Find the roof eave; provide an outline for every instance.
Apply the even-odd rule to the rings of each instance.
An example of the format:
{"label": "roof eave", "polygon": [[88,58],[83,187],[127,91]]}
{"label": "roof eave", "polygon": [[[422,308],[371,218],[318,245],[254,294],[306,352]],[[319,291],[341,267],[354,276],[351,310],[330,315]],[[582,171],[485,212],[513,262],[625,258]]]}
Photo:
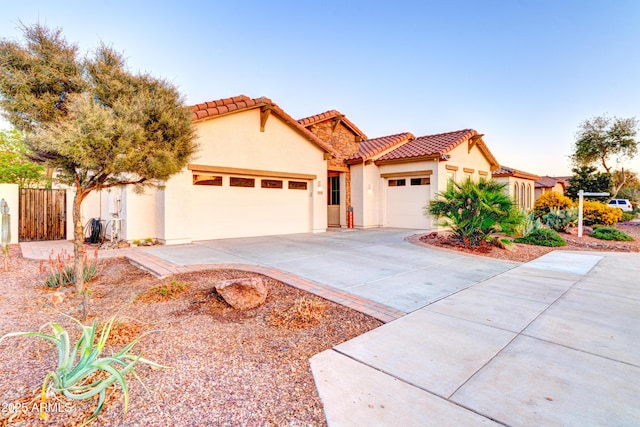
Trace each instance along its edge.
{"label": "roof eave", "polygon": [[422,161],[436,160],[440,159],[441,155],[439,153],[434,155],[417,156],[411,157],[405,157],[393,159],[383,159],[375,160],[374,162],[377,166],[385,164],[404,163],[408,163]]}

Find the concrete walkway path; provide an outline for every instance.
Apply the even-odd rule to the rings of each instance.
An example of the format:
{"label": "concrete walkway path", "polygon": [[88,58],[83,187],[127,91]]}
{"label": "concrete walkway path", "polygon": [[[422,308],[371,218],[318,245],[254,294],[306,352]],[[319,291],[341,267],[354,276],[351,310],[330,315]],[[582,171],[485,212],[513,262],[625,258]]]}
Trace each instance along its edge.
{"label": "concrete walkway path", "polygon": [[531,426],[640,426],[640,279],[640,256],[636,254],[618,254],[570,253],[557,251],[479,283],[313,357],[311,366],[330,426],[464,426],[487,425]]}

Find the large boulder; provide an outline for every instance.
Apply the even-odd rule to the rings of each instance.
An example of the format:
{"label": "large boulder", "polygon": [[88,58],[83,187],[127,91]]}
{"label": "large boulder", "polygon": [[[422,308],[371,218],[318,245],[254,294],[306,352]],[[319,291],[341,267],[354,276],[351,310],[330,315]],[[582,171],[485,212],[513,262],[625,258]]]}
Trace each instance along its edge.
{"label": "large boulder", "polygon": [[266,284],[262,278],[258,277],[251,277],[249,278],[242,278],[220,281],[214,284],[216,290],[229,305],[238,310],[246,310],[254,308],[262,304],[266,299],[268,291]]}

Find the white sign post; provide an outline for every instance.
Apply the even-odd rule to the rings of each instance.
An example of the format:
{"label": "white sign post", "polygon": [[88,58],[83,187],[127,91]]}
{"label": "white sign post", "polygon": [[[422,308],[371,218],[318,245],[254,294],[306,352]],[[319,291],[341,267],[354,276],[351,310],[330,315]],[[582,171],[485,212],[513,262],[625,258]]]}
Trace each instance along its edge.
{"label": "white sign post", "polygon": [[607,192],[584,192],[584,190],[579,190],[578,193],[579,197],[578,218],[578,237],[582,238],[583,232],[583,196],[598,197],[606,197],[611,194]]}

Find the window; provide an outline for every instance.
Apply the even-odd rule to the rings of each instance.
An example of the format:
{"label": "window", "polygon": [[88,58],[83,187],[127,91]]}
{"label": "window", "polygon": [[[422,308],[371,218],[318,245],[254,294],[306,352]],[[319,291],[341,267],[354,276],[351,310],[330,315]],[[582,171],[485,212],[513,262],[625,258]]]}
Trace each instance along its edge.
{"label": "window", "polygon": [[307,188],[307,182],[301,181],[289,181],[288,183],[288,187],[289,189],[298,190],[306,190]]}
{"label": "window", "polygon": [[390,179],[388,182],[388,186],[391,187],[402,186],[406,186],[406,179]]}
{"label": "window", "polygon": [[193,185],[217,186],[222,186],[222,176],[218,176],[207,174],[193,174]]}
{"label": "window", "polygon": [[283,187],[283,181],[281,180],[261,179],[261,188],[265,188],[282,189]]}
{"label": "window", "polygon": [[455,171],[447,171],[447,180],[450,181],[454,181],[454,183],[456,179],[456,175]]}
{"label": "window", "polygon": [[525,186],[523,182],[521,185],[521,195],[520,206],[523,210],[525,207],[525,203],[526,199],[525,194]]}
{"label": "window", "polygon": [[340,176],[331,176],[329,179],[328,205],[340,205]]}
{"label": "window", "polygon": [[517,182],[514,185],[514,203],[516,207],[519,207],[520,202],[519,199],[519,186]]}
{"label": "window", "polygon": [[411,178],[410,183],[412,186],[417,185],[429,185],[430,183],[430,178],[426,177],[428,178]]}
{"label": "window", "polygon": [[255,179],[251,178],[247,178],[231,177],[230,180],[230,186],[235,187],[255,187]]}
{"label": "window", "polygon": [[532,206],[532,189],[531,184],[528,184],[527,199],[527,209],[530,209]]}

